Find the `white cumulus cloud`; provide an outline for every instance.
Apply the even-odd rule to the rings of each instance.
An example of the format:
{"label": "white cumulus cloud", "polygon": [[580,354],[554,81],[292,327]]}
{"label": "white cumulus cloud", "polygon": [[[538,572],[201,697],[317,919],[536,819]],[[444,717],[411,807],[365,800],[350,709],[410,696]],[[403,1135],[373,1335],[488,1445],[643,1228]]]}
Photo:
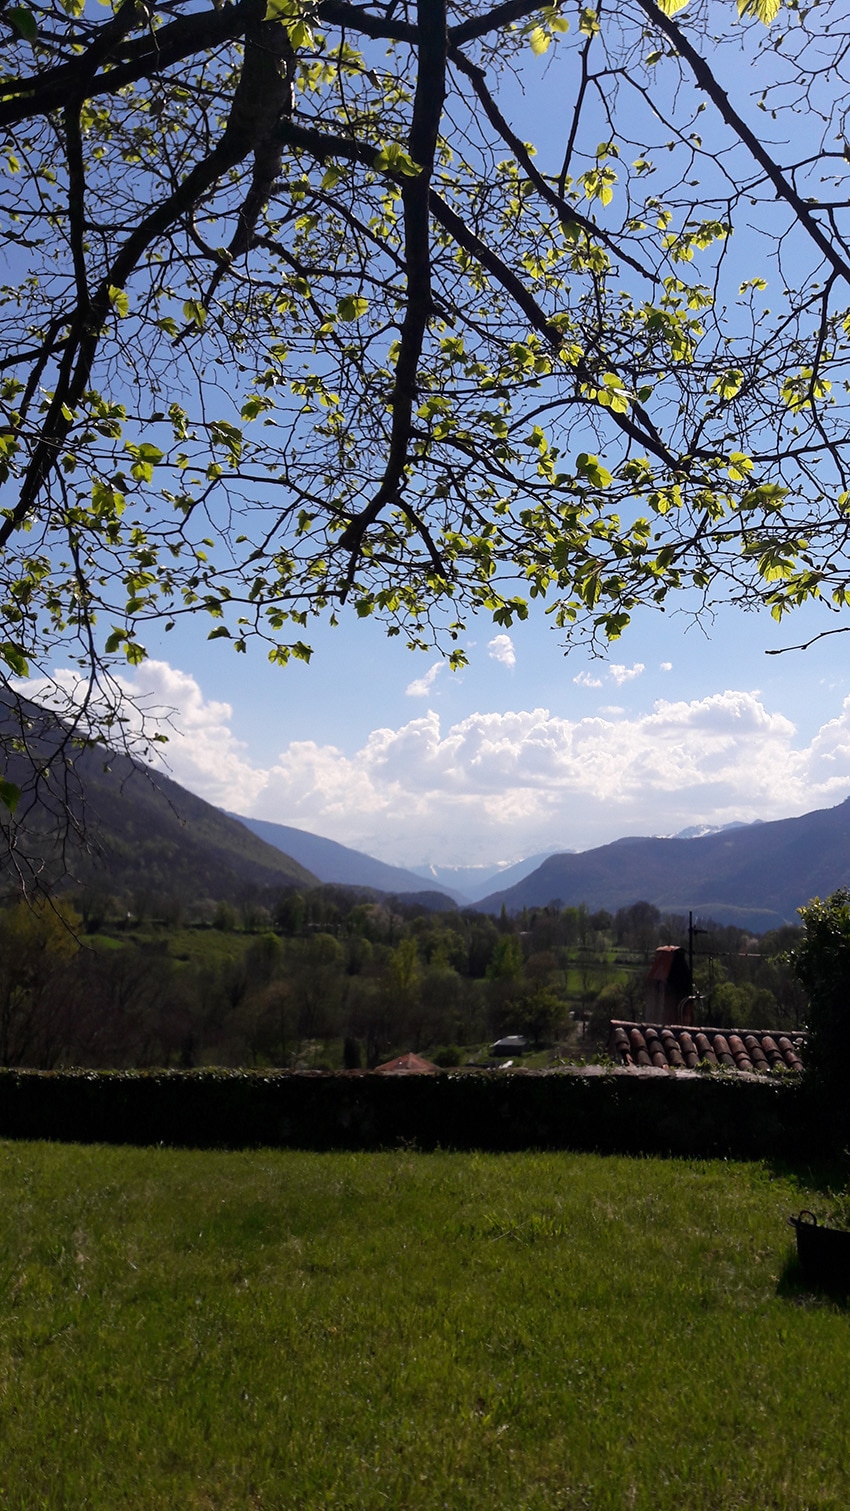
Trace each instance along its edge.
{"label": "white cumulus cloud", "polygon": [[587,669],[573,677],[573,681],[576,685],[588,688],[598,688],[602,686],[601,679],[594,677]]}
{"label": "white cumulus cloud", "polygon": [[410,682],[405,689],[406,695],[412,697],[424,697],[428,696],[438,675],[443,669],[445,663],[441,661],[436,661],[423,676]]}
{"label": "white cumulus cloud", "polygon": [[508,634],[503,633],[496,636],[488,642],[488,651],[490,658],[509,668],[513,667],[516,662],[516,654],[512,639]]}
{"label": "white cumulus cloud", "polygon": [[133,694],[175,710],[166,759],[172,777],[209,801],[233,810],[318,832],[400,864],[425,858],[446,864],[472,864],[507,854],[520,855],[557,846],[585,848],[631,833],[672,833],[686,825],[784,817],[837,803],[850,793],[850,697],[808,741],[799,738],[793,721],[754,692],[731,689],[693,700],[659,700],[646,712],[603,711],[572,721],[542,708],[473,713],[445,727],[434,710],[394,727],[374,729],[356,750],[308,740],[289,741],[270,764],[259,764],[234,729],[230,705],[206,697],[195,678],[162,662],[150,661],[124,679]]}
{"label": "white cumulus cloud", "polygon": [[644,663],[636,662],[630,668],[623,664],[613,663],[609,666],[609,673],[613,681],[619,686],[638,677],[645,671]]}

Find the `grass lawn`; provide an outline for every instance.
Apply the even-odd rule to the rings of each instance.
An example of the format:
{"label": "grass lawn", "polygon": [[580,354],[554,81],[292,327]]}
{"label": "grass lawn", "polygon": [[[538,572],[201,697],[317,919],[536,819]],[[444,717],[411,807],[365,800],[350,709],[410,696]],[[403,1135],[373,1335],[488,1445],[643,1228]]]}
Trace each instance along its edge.
{"label": "grass lawn", "polygon": [[240,960],[252,945],[256,944],[260,935],[238,931],[228,931],[211,928],[166,928],[154,925],[140,925],[131,929],[84,936],[84,942],[88,947],[103,951],[112,951],[133,946],[145,948],[155,946],[173,960],[212,970],[219,970],[226,964]]}
{"label": "grass lawn", "polygon": [[793,1281],[789,1211],[829,1205],[806,1181],[759,1166],[559,1155],[219,1153],[0,1143],[0,1505],[4,1511],[79,1511],[83,1508],[261,1508],[265,1511],[425,1511],[674,1508],[847,1508],[850,1500],[850,1312],[804,1293]]}

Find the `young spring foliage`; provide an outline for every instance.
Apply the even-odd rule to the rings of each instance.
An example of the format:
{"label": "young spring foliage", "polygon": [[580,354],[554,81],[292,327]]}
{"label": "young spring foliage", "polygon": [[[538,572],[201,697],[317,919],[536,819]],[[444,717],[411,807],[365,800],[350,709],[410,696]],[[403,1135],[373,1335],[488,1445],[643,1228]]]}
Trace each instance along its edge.
{"label": "young spring foliage", "polygon": [[[465,616],[482,611],[507,626],[540,599],[565,638],[617,639],[638,605],[661,607],[678,592],[695,611],[719,598],[764,605],[777,617],[813,596],[840,612],[850,603],[845,543],[850,485],[845,466],[850,260],[846,232],[845,15],[835,0],[804,13],[794,1],[628,1],[606,10],[568,3],[407,0],[389,7],[336,0],[168,0],[157,7],[49,0],[7,8],[0,20],[3,225],[8,267],[0,298],[0,612],[5,620],[0,655],[8,679],[74,654],[100,690],[84,711],[87,733],[115,723],[108,668],[144,659],[146,625],[199,614],[239,652],[258,639],[273,662],[310,658],[309,621],[353,610],[417,645],[438,641],[459,665]],[[558,126],[535,151],[515,75],[556,101]],[[18,787],[8,780],[0,798],[12,807]]]}

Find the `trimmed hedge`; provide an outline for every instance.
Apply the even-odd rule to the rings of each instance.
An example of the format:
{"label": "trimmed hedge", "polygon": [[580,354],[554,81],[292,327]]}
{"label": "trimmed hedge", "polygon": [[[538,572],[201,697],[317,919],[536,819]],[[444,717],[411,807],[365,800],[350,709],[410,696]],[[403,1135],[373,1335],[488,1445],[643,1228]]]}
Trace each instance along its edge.
{"label": "trimmed hedge", "polygon": [[807,1154],[817,1149],[805,1088],[798,1082],[722,1075],[641,1077],[616,1070],[602,1072],[577,1069],[553,1072],[491,1072],[392,1077],[354,1072],[332,1074],[240,1071],[54,1072],[0,1070],[0,1138],[207,1147],[283,1146],[310,1149],[376,1149],[406,1144],[423,1148],[514,1150],[528,1147],[679,1156],[755,1158]]}

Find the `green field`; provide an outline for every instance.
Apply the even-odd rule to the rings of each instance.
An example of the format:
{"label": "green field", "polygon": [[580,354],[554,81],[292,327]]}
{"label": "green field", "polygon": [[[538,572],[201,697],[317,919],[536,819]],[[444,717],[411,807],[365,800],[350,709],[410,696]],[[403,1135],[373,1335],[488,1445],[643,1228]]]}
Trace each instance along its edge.
{"label": "green field", "polygon": [[845,1508],[850,1502],[850,1316],[839,1304],[804,1293],[795,1279],[787,1215],[804,1205],[826,1212],[829,1198],[804,1178],[758,1166],[559,1155],[209,1153],[0,1143],[0,1504],[4,1511],[78,1511],[82,1508],[262,1508],[267,1511],[601,1508]]}

